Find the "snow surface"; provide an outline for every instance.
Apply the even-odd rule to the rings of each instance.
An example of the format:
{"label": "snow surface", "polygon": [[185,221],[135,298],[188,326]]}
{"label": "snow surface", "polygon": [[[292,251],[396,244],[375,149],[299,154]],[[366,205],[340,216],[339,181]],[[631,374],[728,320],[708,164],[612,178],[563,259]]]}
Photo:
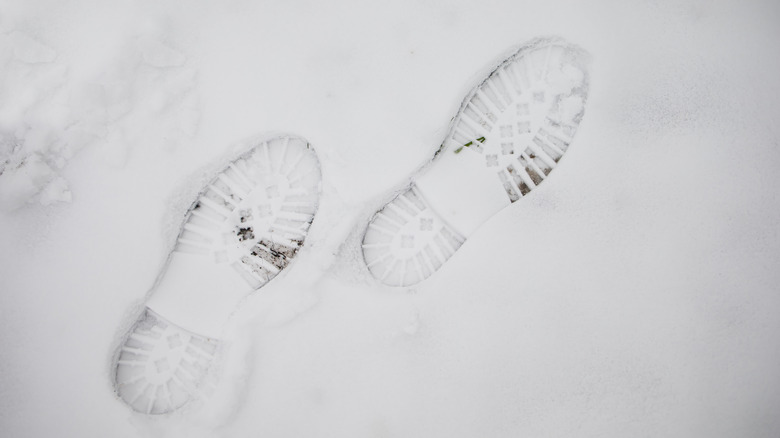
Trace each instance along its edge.
{"label": "snow surface", "polygon": [[[571,1],[389,2],[175,1],[4,1],[0,5],[0,332],[0,435],[18,437],[63,436],[261,437],[776,436],[780,433],[780,293],[777,178],[780,81],[780,4],[770,1]],[[228,327],[219,387],[211,400],[157,419],[132,412],[111,390],[111,355],[164,262],[201,170],[243,139],[268,131],[289,131],[306,137],[315,147],[323,168],[323,198],[305,248],[286,272],[243,304]],[[584,118],[564,163],[540,189],[496,215],[469,239],[443,268],[417,287],[398,290],[378,286],[363,267],[358,247],[365,222],[438,147],[464,95],[513,47],[539,35],[559,35],[591,52],[591,86]]]}

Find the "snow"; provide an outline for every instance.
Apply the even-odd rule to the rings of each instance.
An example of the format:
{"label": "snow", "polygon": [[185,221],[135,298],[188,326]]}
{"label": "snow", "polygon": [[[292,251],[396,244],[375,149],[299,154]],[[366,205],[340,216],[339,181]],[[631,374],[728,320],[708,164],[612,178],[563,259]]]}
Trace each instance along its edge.
{"label": "snow", "polygon": [[[306,436],[310,437],[637,436],[778,436],[780,329],[777,265],[780,260],[777,183],[780,58],[776,49],[780,8],[773,2],[702,1],[482,2],[200,2],[7,1],[0,6],[0,294],[0,433],[9,436]],[[240,306],[227,328],[218,386],[212,398],[168,416],[152,418],[132,411],[112,392],[112,355],[155,280],[203,173],[246,138],[279,130],[307,137],[322,163],[323,195],[307,243],[290,267]],[[539,35],[559,35],[589,51],[593,58],[585,115],[565,160],[542,187],[497,214],[476,231],[437,273],[413,288],[380,287],[363,267],[359,245],[366,222],[438,148],[464,95],[515,47]]]}

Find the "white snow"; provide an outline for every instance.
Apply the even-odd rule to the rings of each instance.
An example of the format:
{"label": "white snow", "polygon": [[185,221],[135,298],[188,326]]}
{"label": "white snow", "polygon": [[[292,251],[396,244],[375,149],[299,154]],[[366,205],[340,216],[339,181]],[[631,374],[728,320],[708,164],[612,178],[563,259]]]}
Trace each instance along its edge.
{"label": "white snow", "polygon": [[[286,2],[206,1],[108,2],[7,1],[0,6],[0,366],[0,436],[328,437],[707,436],[777,436],[780,431],[780,329],[778,199],[780,62],[780,7],[774,1],[509,1]],[[322,164],[324,194],[304,249],[282,275],[243,303],[228,326],[215,396],[169,416],[154,418],[133,412],[111,390],[111,355],[154,282],[203,171],[245,138],[271,131],[293,132],[310,140]],[[365,222],[439,146],[464,95],[517,45],[540,35],[560,35],[593,55],[586,113],[564,162],[538,190],[501,211],[473,234],[443,268],[418,286],[398,290],[377,285],[363,266],[359,247]]]}

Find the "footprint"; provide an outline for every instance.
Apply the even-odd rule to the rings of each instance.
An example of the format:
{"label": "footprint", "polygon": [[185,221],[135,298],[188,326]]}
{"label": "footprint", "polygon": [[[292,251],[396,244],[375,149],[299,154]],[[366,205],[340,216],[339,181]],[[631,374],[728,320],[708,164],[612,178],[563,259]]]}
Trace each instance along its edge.
{"label": "footprint", "polygon": [[247,152],[232,162],[206,185],[187,213],[168,263],[158,280],[142,314],[126,336],[116,356],[115,388],[120,398],[137,411],[149,414],[162,414],[176,410],[191,400],[209,394],[208,372],[214,361],[223,327],[241,300],[270,281],[291,263],[303,243],[318,207],[321,179],[318,159],[309,144],[299,137],[281,136],[257,143]]}
{"label": "footprint", "polygon": [[428,277],[441,267],[479,226],[502,208],[521,199],[547,179],[559,163],[571,144],[583,114],[588,89],[587,54],[582,50],[560,39],[537,39],[524,46],[502,63],[465,98],[441,147],[430,164],[415,177],[409,189],[388,203],[372,217],[363,237],[363,256],[369,271],[378,281],[391,286],[410,286]]}

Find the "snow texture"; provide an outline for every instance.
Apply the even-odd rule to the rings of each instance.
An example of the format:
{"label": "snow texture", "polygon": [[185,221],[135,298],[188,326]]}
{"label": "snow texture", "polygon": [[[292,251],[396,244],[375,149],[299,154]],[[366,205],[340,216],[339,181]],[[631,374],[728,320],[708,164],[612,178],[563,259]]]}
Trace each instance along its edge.
{"label": "snow texture", "polygon": [[[469,437],[568,436],[773,437],[780,435],[780,329],[778,199],[780,62],[780,4],[761,0],[514,1],[282,2],[11,0],[0,3],[0,335],[0,435],[18,437]],[[161,417],[138,413],[121,401],[113,386],[113,354],[139,314],[177,236],[179,227],[213,162],[219,164],[242,140],[271,130],[297,133],[315,145],[322,168],[322,197],[306,241],[289,268],[243,302],[224,328],[211,396]],[[549,180],[485,222],[435,274],[413,287],[391,288],[376,283],[362,260],[361,238],[371,216],[410,185],[410,176],[439,149],[464,96],[524,42],[555,34],[591,53],[589,98],[573,145]]]}

